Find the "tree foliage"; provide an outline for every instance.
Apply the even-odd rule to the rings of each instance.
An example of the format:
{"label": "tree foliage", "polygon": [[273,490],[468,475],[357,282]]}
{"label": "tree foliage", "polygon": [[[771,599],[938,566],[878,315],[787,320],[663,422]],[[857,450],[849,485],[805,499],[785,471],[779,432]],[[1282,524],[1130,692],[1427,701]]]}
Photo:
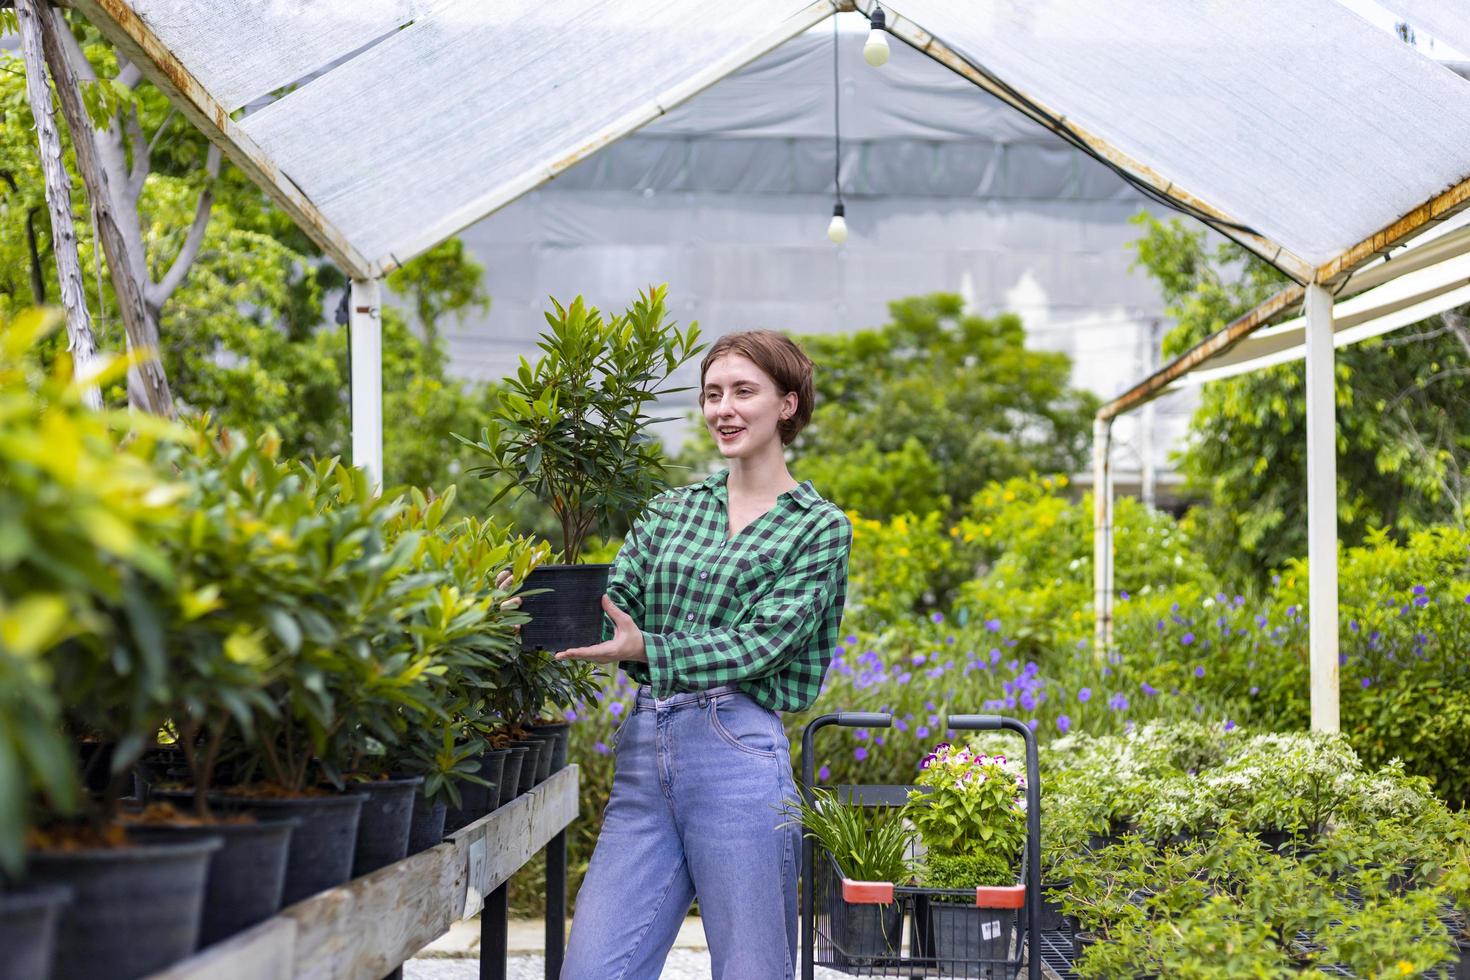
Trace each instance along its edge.
{"label": "tree foliage", "polygon": [[[1098,404],[1093,394],[1069,386],[1071,363],[1066,354],[1026,349],[1023,322],[1012,313],[990,318],[966,313],[959,295],[934,294],[900,299],[889,304],[890,322],[880,327],[841,334],[801,336],[797,338],[816,365],[816,403],[812,422],[793,445],[797,478],[811,478],[825,494],[846,509],[876,519],[935,510],[953,515],[987,483],[1033,472],[1072,472],[1085,464],[1090,446],[1090,419]],[[680,457],[682,462],[707,463],[717,458],[702,431]]]}
{"label": "tree foliage", "polygon": [[[1347,545],[1362,542],[1373,529],[1385,529],[1401,537],[1415,529],[1443,522],[1464,527],[1470,493],[1470,325],[1458,313],[1451,313],[1336,351],[1337,462],[1339,534]],[[1306,437],[1304,365],[1298,361],[1206,385],[1178,464],[1191,489],[1207,499],[1192,512],[1192,525],[1212,567],[1227,580],[1260,581],[1272,569],[1306,552]],[[1203,232],[1191,230],[1177,219],[1166,222],[1144,215],[1137,262],[1159,282],[1168,313],[1178,324],[1165,340],[1165,355],[1174,356],[1221,328],[1281,287],[1285,281],[1269,267],[1231,243],[1209,249]]]}

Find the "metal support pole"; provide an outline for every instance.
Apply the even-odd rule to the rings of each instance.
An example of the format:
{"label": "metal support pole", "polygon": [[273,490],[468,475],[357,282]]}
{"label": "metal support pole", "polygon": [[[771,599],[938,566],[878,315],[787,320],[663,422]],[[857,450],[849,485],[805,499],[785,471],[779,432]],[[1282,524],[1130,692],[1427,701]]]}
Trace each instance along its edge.
{"label": "metal support pole", "polygon": [[1308,518],[1310,695],[1312,729],[1322,731],[1340,731],[1339,696],[1339,650],[1336,485],[1335,356],[1333,337],[1333,297],[1324,287],[1314,284],[1305,287],[1306,331],[1307,493]]}
{"label": "metal support pole", "polygon": [[351,432],[353,465],[363,468],[375,484],[380,485],[383,477],[382,408],[382,329],[380,307],[381,285],[378,279],[352,279],[349,314],[351,379]]}
{"label": "metal support pole", "polygon": [[480,980],[506,980],[507,972],[508,928],[508,881],[498,886],[487,898],[481,911]]}
{"label": "metal support pole", "polygon": [[565,933],[567,845],[566,830],[561,830],[549,841],[546,850],[546,889],[547,901],[545,917],[545,980],[558,980],[561,974],[565,947]]}
{"label": "metal support pole", "polygon": [[1111,419],[1095,418],[1094,425],[1093,465],[1094,525],[1094,657],[1100,663],[1111,650],[1113,634],[1112,606],[1113,566],[1112,533],[1112,493],[1110,461]]}

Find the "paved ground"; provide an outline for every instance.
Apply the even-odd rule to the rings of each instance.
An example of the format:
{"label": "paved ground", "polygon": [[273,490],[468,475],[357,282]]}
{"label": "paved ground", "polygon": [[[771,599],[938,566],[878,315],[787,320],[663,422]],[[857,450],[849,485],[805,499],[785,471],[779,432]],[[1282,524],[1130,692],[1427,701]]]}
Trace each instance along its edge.
{"label": "paved ground", "polygon": [[[404,980],[479,980],[479,919],[455,923],[451,931],[404,966]],[[545,980],[544,925],[541,920],[512,920],[509,924],[509,954],[507,980]],[[711,975],[711,966],[702,926],[698,918],[691,917],[685,921],[659,980],[707,980]],[[817,980],[839,980],[847,975],[819,968],[816,972]]]}

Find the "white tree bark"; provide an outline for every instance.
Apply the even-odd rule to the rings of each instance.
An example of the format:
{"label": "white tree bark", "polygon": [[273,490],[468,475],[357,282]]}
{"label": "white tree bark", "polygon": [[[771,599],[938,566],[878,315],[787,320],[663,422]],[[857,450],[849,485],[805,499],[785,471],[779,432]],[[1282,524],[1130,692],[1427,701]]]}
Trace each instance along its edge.
{"label": "white tree bark", "polygon": [[[70,178],[65,169],[44,58],[41,21],[48,13],[40,0],[16,0],[27,83],[27,95],[35,122],[53,237],[53,253],[56,261],[62,301],[66,314],[68,349],[72,353],[74,373],[79,381],[89,377],[96,360],[96,346],[86,302],[84,277],[81,269],[71,207]],[[102,408],[101,393],[95,384],[84,387],[84,401],[95,410]]]}
{"label": "white tree bark", "polygon": [[[119,207],[120,197],[127,191],[128,174],[122,160],[120,126],[114,125],[99,139],[86,114],[81,96],[77,70],[92,73],[83,56],[74,64],[67,47],[76,48],[76,43],[57,10],[52,17],[39,18],[46,60],[53,75],[63,112],[72,135],[79,167],[92,204],[102,246],[120,308],[130,354],[136,355],[127,372],[129,400],[131,407],[169,418],[175,417],[175,407],[161,359],[157,323],[145,302],[144,287],[147,280],[136,202],[126,208]],[[117,147],[116,159],[111,159],[114,142]]]}

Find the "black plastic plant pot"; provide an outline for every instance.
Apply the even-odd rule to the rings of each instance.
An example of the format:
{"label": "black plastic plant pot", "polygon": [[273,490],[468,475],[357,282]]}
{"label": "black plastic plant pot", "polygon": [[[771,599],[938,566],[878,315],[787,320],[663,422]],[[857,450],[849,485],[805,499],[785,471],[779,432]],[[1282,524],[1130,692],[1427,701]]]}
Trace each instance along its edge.
{"label": "black plastic plant pot", "polygon": [[564,768],[568,760],[570,723],[563,721],[530,726],[530,731],[536,735],[546,737],[554,737],[556,740],[551,759],[549,772],[556,772]]}
{"label": "black plastic plant pot", "polygon": [[971,902],[942,901],[929,896],[916,896],[915,912],[922,955],[943,975],[992,979],[1014,976],[1016,966],[1007,959],[1018,930],[1020,911],[1015,909],[980,908]]}
{"label": "black plastic plant pot", "polygon": [[461,798],[461,806],[447,809],[445,826],[448,831],[457,830],[481,818],[494,809],[504,776],[504,767],[508,752],[502,749],[485,752],[479,758],[478,776],[489,782],[489,786],[460,780],[457,785]]}
{"label": "black plastic plant pot", "polygon": [[352,868],[352,877],[366,875],[401,859],[407,855],[413,812],[413,802],[423,781],[422,775],[384,780],[376,780],[353,785],[353,789],[367,794],[358,821]]}
{"label": "black plastic plant pot", "polygon": [[527,755],[526,746],[516,745],[507,748],[503,769],[503,779],[500,787],[495,809],[512,801],[520,793],[520,779]]}
{"label": "black plastic plant pot", "polygon": [[554,736],[532,736],[532,740],[539,742],[541,746],[536,768],[535,784],[539,784],[549,777],[551,771],[552,761],[558,743]]}
{"label": "black plastic plant pot", "polygon": [[1066,932],[1068,927],[1066,919],[1061,910],[1061,893],[1066,891],[1071,885],[1070,879],[1060,879],[1047,882],[1043,882],[1037,927],[1041,932]]}
{"label": "black plastic plant pot", "polygon": [[57,884],[0,891],[0,954],[0,980],[33,980],[50,976],[57,929],[64,907],[71,899],[72,889]]}
{"label": "black plastic plant pot", "polygon": [[141,842],[166,843],[219,838],[222,846],[210,857],[200,928],[199,947],[207,947],[274,915],[281,907],[290,840],[297,821],[292,818],[250,823],[223,823],[208,825],[140,825],[129,828],[129,836]]}
{"label": "black plastic plant pot", "polygon": [[184,842],[62,852],[34,852],[27,857],[28,882],[70,886],[74,897],[62,912],[50,980],[130,980],[157,972],[196,951],[210,856],[222,846],[218,836]]}
{"label": "black plastic plant pot", "polygon": [[413,801],[411,825],[407,851],[407,855],[416,854],[442,843],[445,833],[446,804],[442,799],[431,803],[421,795],[416,794]]}
{"label": "black plastic plant pot", "polygon": [[523,760],[519,778],[518,795],[528,792],[535,784],[544,744],[540,739],[527,739],[518,741],[513,744],[527,749]]}
{"label": "black plastic plant pot", "polygon": [[524,597],[521,611],[529,615],[532,621],[523,625],[519,637],[525,650],[541,649],[552,651],[597,644],[600,640],[604,613],[601,604],[611,565],[603,564],[543,565],[533,570],[526,578],[524,589],[549,589],[553,591]]}
{"label": "black plastic plant pot", "polygon": [[1098,941],[1098,936],[1093,933],[1078,930],[1074,932],[1072,942],[1074,960],[1081,959],[1088,949]]}
{"label": "black plastic plant pot", "polygon": [[221,796],[219,806],[254,815],[259,820],[272,820],[290,817],[300,820],[290,842],[282,901],[283,907],[292,905],[323,890],[341,885],[351,878],[360,812],[368,794],[357,792],[339,794],[290,798],[252,798]]}
{"label": "black plastic plant pot", "polygon": [[833,965],[839,969],[885,966],[900,954],[904,926],[903,903],[894,897],[892,885],[887,883],[857,882],[844,879],[834,872],[834,886],[826,892]]}

